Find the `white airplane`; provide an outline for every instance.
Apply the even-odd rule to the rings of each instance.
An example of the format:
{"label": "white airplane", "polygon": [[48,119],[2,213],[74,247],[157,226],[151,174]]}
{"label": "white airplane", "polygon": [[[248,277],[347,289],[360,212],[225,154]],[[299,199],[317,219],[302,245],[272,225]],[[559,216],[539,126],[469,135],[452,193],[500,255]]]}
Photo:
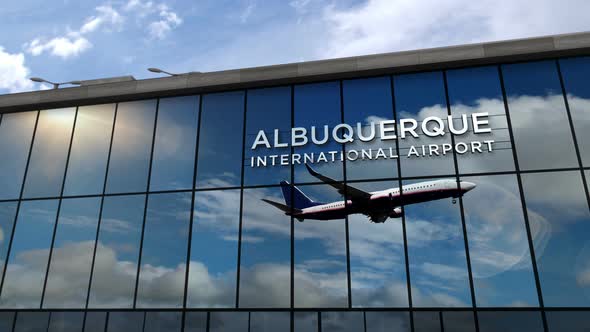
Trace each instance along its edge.
{"label": "white airplane", "polygon": [[426,181],[402,186],[401,195],[399,188],[392,188],[379,191],[367,192],[334,180],[315,171],[306,163],[307,168],[311,175],[338,190],[339,194],[346,195],[346,201],[338,201],[327,203],[315,202],[308,197],[298,188],[285,181],[280,182],[284,199],[286,204],[284,204],[267,199],[262,200],[285,212],[286,215],[291,215],[300,222],[306,219],[321,220],[343,219],[348,214],[365,214],[373,223],[383,223],[389,218],[399,218],[402,214],[401,206],[448,198],[452,198],[452,202],[456,204],[456,198],[475,188],[476,184],[464,181],[460,181],[458,186],[457,181],[452,179],[443,179],[431,181]]}

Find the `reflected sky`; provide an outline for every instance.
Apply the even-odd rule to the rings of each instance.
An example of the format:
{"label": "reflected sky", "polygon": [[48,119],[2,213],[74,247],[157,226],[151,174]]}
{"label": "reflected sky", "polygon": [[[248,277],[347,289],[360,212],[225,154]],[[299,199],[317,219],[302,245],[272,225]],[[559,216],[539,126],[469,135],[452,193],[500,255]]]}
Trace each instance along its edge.
{"label": "reflected sky", "polygon": [[290,180],[291,176],[290,166],[282,166],[250,167],[250,157],[280,154],[290,154],[290,147],[276,148],[268,149],[260,144],[254,151],[251,148],[256,140],[257,135],[260,130],[264,130],[269,142],[272,146],[274,142],[274,130],[278,129],[281,143],[288,142],[290,146],[291,132],[291,86],[283,87],[248,90],[248,95],[246,119],[246,133],[244,169],[244,185],[268,185],[277,184],[283,180]]}
{"label": "reflected sky", "polygon": [[289,312],[252,312],[250,315],[250,325],[248,331],[251,332],[265,332],[286,331],[290,331],[290,316],[291,316]]}
{"label": "reflected sky", "polygon": [[229,92],[204,95],[202,103],[197,172],[196,188],[239,186],[242,166],[242,147],[243,135],[244,101],[245,95],[244,91]]}
{"label": "reflected sky", "polygon": [[537,62],[503,65],[502,69],[506,91],[512,127],[520,168],[524,170],[550,168],[561,168],[578,166],[566,111],[555,63],[550,61]]}
{"label": "reflected sky", "polygon": [[102,194],[103,188],[112,130],[115,110],[115,104],[108,104],[104,105],[82,106],[78,110],[66,177],[64,191],[65,196],[98,194]]}
{"label": "reflected sky", "polygon": [[184,323],[185,321],[184,330],[186,332],[207,332],[207,312],[186,312],[185,314]]}
{"label": "reflected sky", "polygon": [[[452,198],[410,205],[404,207],[408,242],[408,249],[413,305],[419,307],[460,307],[471,306],[471,297],[466,262],[465,250],[459,204],[452,204]],[[403,185],[418,182],[416,181],[406,181]]]}
{"label": "reflected sky", "polygon": [[[356,307],[408,307],[407,281],[406,277],[402,223],[402,218],[389,218],[383,223],[371,223],[367,216],[359,214],[349,215],[350,258],[352,305]],[[380,182],[354,183],[354,187],[366,191],[375,191],[389,188],[398,187],[398,182]]]}
{"label": "reflected sky", "polygon": [[[333,126],[342,123],[340,103],[340,84],[336,81],[332,82],[296,85],[294,89],[294,113],[295,127],[302,127],[307,128],[310,132],[312,126],[316,126],[317,133],[316,138],[321,141],[324,137],[324,126],[329,125],[329,137]],[[317,155],[321,152],[338,151],[342,151],[342,146],[329,138],[326,144],[320,145],[309,143],[302,147],[298,147],[294,149],[294,153],[313,153]],[[318,163],[315,167],[317,171],[322,173],[337,180],[343,180],[343,165],[341,162]],[[310,175],[303,164],[297,164],[293,166],[295,171],[294,178],[295,183],[314,182],[320,182]],[[309,132],[309,137],[311,142],[311,133]]]}
{"label": "reflected sky", "polygon": [[291,248],[290,243],[291,218],[279,210],[262,201],[263,198],[281,202],[283,198],[277,195],[278,188],[263,189],[244,189],[243,202],[242,239],[240,282],[240,307],[290,307]]}
{"label": "reflected sky", "polygon": [[[407,157],[411,145],[419,146],[430,144],[436,144],[451,143],[451,137],[448,133],[443,136],[429,137],[422,133],[421,121],[430,116],[437,116],[444,120],[448,116],[442,72],[427,72],[426,73],[399,75],[394,77],[395,107],[398,119],[411,118],[418,121],[418,127],[416,131],[419,137],[415,138],[409,134],[404,139],[400,139],[401,174],[405,177],[410,176],[420,176],[450,174],[455,174],[452,154],[448,153],[443,156]],[[397,128],[399,133],[399,124]]]}
{"label": "reflected sky", "polygon": [[[535,229],[540,222],[545,222],[549,224],[548,235],[544,240],[542,251],[535,251],[541,284],[542,293],[545,306],[590,306],[590,241],[587,236],[590,231],[590,215],[580,172],[567,172],[528,174],[522,174],[523,188],[528,210],[534,214],[534,218],[529,217],[531,224],[531,229]],[[535,247],[540,246],[539,239],[535,239]]]}
{"label": "reflected sky", "polygon": [[64,199],[61,205],[56,232],[45,293],[43,308],[85,308],[96,233],[100,204],[100,197]]}
{"label": "reflected sky", "polygon": [[248,330],[249,312],[210,312],[210,319],[209,332],[247,332]]}
{"label": "reflected sky", "polygon": [[19,198],[28,155],[33,132],[38,112],[23,112],[17,113],[3,114],[0,123],[0,153],[3,157],[0,167],[0,199],[10,199]]}
{"label": "reflected sky", "polygon": [[143,332],[143,327],[145,316],[144,312],[109,312],[107,331],[110,332]]}
{"label": "reflected sky", "polygon": [[318,312],[294,312],[293,317],[294,323],[294,327],[293,332],[314,332],[318,331]]}
{"label": "reflected sky", "polygon": [[0,203],[0,273],[2,273],[4,269],[4,264],[6,260],[6,257],[10,242],[10,236],[11,236],[15,220],[17,206],[17,202],[7,202],[3,203]]}
{"label": "reflected sky", "polygon": [[199,96],[189,96],[188,97],[162,98],[159,102],[151,175],[150,186],[150,191],[165,190],[190,189],[193,185],[193,178],[195,158],[195,150],[198,122]]}
{"label": "reflected sky", "polygon": [[40,197],[52,197],[59,196],[61,192],[71,134],[73,127],[76,108],[65,108],[63,109],[57,109],[41,111],[40,113],[26,178],[23,197],[27,198]]}
{"label": "reflected sky", "polygon": [[48,327],[50,314],[49,312],[20,312],[17,316],[14,328],[14,332],[21,332],[42,331],[46,331],[47,327]]}
{"label": "reflected sky", "polygon": [[56,219],[58,200],[41,200],[39,201],[22,201],[17,220],[10,256],[8,260],[4,282],[0,299],[0,307],[15,307],[38,308],[40,305],[52,236]]}
{"label": "reflected sky", "polygon": [[491,133],[473,133],[472,121],[468,121],[469,127],[468,132],[455,138],[456,142],[465,142],[491,140],[495,141],[492,152],[473,153],[457,154],[459,170],[460,173],[478,173],[500,171],[514,171],[513,155],[497,67],[481,67],[453,70],[447,71],[447,79],[449,98],[451,110],[456,128],[462,128],[461,115],[485,112],[489,113],[489,128],[493,129]]}
{"label": "reflected sky", "polygon": [[[356,123],[361,123],[364,127],[363,132],[367,137],[372,131],[366,125],[372,122],[378,123],[383,120],[393,120],[393,111],[390,76],[343,81],[343,98],[344,122],[356,128]],[[347,161],[347,180],[386,178],[393,178],[398,176],[397,161],[393,159],[380,159],[376,160],[365,160]],[[396,151],[395,140],[381,141],[379,127],[376,125],[375,138],[372,142],[363,142],[356,139],[354,143],[346,145],[347,150],[371,149],[375,154],[380,147],[388,151],[391,146]]]}
{"label": "reflected sky", "polygon": [[240,213],[240,189],[236,190],[228,190],[196,192],[195,196],[188,289],[188,307],[234,307],[236,299],[236,279],[239,223]]}
{"label": "reflected sky", "polygon": [[364,330],[364,321],[362,312],[321,312],[322,322],[322,332],[355,332]]}
{"label": "reflected sky", "polygon": [[[478,187],[463,196],[464,212],[469,246],[476,301],[479,307],[530,306],[538,306],[538,300],[528,243],[522,206],[516,175],[499,175],[497,176],[465,177],[460,180],[476,183]],[[539,224],[539,232],[535,233],[537,238],[541,240],[545,233],[546,226]],[[536,214],[529,213],[529,218],[533,218]]]}
{"label": "reflected sky", "polygon": [[[345,229],[345,219],[320,221],[316,220],[307,220],[303,222],[295,222],[295,261],[294,282],[295,296],[294,301],[295,307],[344,307],[348,305],[347,286],[346,238]],[[314,201],[325,202],[337,201],[343,198],[329,185],[308,185],[298,187]],[[275,209],[269,205],[269,208]]]}
{"label": "reflected sky", "polygon": [[134,195],[130,196],[113,196],[104,198],[103,208],[93,273],[89,303],[89,308],[128,308],[133,305],[137,268],[145,202],[145,195]]}
{"label": "reflected sky", "polygon": [[528,331],[535,332],[539,332],[544,331],[542,320],[540,312],[531,312],[523,311],[525,312],[487,311],[477,313],[478,317],[479,329],[480,332],[495,332],[499,331],[512,332]]}
{"label": "reflected sky", "polygon": [[365,312],[366,332],[385,332],[389,331],[410,332],[410,318],[408,312]]}
{"label": "reflected sky", "polygon": [[184,287],[184,278],[186,267],[186,262],[192,193],[171,193],[169,194],[154,194],[149,196],[141,257],[141,265],[137,295],[137,307],[179,307],[183,305]]}
{"label": "reflected sky", "polygon": [[154,127],[156,108],[156,100],[147,100],[143,101],[139,101],[119,103],[117,109],[116,120],[109,166],[107,184],[107,193],[134,192],[144,192],[147,188],[147,180]]}
{"label": "reflected sky", "polygon": [[84,312],[51,312],[50,317],[49,326],[46,332],[54,332],[77,331],[81,331],[83,327]]}
{"label": "reflected sky", "polygon": [[584,166],[590,166],[590,87],[588,83],[588,78],[590,75],[590,58],[586,57],[581,57],[577,58],[571,58],[559,60],[562,75],[565,87],[578,145]]}

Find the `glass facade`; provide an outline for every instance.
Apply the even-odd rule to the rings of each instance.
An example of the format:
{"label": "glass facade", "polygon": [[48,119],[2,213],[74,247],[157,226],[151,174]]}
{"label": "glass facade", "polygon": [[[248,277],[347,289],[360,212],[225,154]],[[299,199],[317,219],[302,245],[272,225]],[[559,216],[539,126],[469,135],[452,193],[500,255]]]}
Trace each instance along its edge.
{"label": "glass facade", "polygon": [[[251,89],[196,95],[2,114],[0,123],[0,331],[441,331],[560,331],[563,325],[573,331],[590,329],[590,183],[590,84],[590,58],[579,57]],[[300,217],[295,212],[329,203],[321,208],[336,212],[344,198],[352,202],[343,209],[353,209],[362,194],[382,195],[388,204],[375,214],[335,214],[323,221]],[[443,181],[456,196],[438,196],[427,189]],[[481,134],[472,118],[487,112],[489,131]],[[453,129],[442,135],[432,134],[434,117],[442,119],[438,125]],[[473,141],[493,140],[493,152],[473,145]],[[351,130],[364,139],[336,141]],[[384,158],[350,158],[354,150]],[[431,195],[424,203],[411,200],[417,192]],[[314,170],[306,169],[306,156],[315,156]],[[476,184],[469,192],[462,191],[465,183]],[[417,146],[422,155],[410,156]],[[315,170],[330,179],[314,175]]]}

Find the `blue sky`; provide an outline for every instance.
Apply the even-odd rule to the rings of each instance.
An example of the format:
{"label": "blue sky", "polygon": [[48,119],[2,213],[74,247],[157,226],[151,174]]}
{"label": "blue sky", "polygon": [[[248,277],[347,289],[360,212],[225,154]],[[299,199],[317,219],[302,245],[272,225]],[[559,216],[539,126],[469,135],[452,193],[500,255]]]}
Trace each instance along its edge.
{"label": "blue sky", "polygon": [[442,2],[431,0],[291,0],[277,1],[249,0],[209,0],[191,1],[169,0],[139,0],[57,1],[22,0],[3,3],[0,9],[0,28],[3,32],[0,41],[0,94],[47,88],[27,80],[31,76],[39,76],[56,81],[87,79],[125,75],[143,78],[158,76],[144,70],[154,66],[177,72],[219,70],[441,46],[590,30],[590,23],[587,19],[590,3],[583,0],[552,1],[548,0],[483,0],[479,1],[451,0]]}

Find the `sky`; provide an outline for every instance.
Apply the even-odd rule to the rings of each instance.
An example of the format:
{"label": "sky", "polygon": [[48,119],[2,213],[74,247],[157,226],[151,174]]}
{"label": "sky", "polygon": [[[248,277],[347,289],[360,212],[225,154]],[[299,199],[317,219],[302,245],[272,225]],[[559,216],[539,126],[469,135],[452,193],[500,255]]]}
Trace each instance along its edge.
{"label": "sky", "polygon": [[28,77],[37,76],[54,81],[82,80],[133,74],[137,79],[160,76],[146,71],[147,67],[158,67],[173,72],[212,71],[434,47],[590,30],[590,22],[587,18],[590,2],[583,0],[554,1],[550,0],[485,0],[477,1],[455,0],[440,1],[428,0],[292,0],[276,1],[248,0],[207,0],[191,1],[169,0],[137,0],[59,1],[22,0],[4,2],[0,9],[0,28],[3,32],[0,41],[0,94],[44,89],[50,86],[29,81]]}

